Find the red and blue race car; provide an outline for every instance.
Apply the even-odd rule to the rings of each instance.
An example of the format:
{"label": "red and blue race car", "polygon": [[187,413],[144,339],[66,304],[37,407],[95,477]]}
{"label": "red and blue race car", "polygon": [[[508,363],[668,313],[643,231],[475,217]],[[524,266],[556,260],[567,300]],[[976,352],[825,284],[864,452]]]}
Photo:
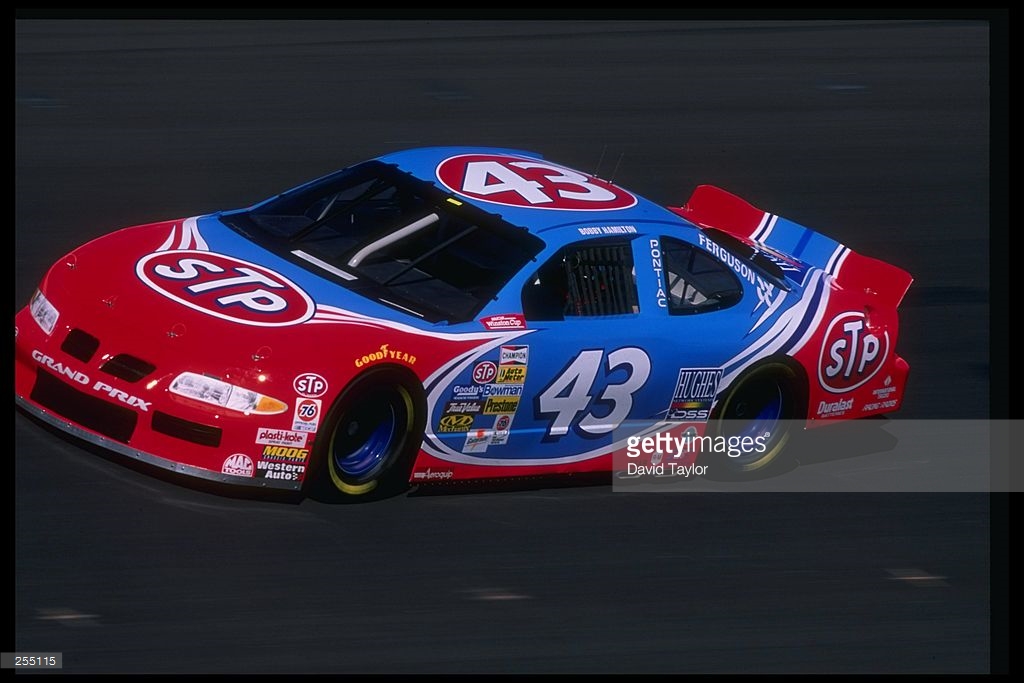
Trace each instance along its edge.
{"label": "red and blue race car", "polygon": [[721,467],[738,474],[767,472],[784,460],[791,435],[820,423],[877,415],[900,408],[909,366],[896,352],[899,303],[913,280],[909,274],[712,186],[699,186],[683,207],[664,207],[603,179],[551,162],[532,152],[494,148],[434,147],[397,152],[351,166],[242,209],[122,229],[87,243],[55,262],[16,321],[15,393],[18,406],[51,425],[122,455],[192,476],[236,485],[298,490],[315,486],[341,497],[370,497],[428,483],[613,471],[613,460],[638,436],[658,429],[755,437],[761,448],[720,458]]}

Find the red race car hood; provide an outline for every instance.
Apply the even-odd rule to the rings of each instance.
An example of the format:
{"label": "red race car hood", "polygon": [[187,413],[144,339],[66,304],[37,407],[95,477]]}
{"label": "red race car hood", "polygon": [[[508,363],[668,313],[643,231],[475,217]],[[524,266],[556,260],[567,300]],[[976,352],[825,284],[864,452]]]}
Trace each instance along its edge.
{"label": "red race car hood", "polygon": [[190,365],[221,373],[230,368],[251,367],[254,361],[278,365],[327,356],[357,368],[361,358],[388,355],[391,360],[418,358],[420,363],[408,363],[417,374],[428,372],[454,350],[450,346],[473,347],[500,333],[440,334],[438,330],[395,320],[395,313],[338,285],[318,277],[250,243],[212,219],[200,219],[201,235],[195,219],[165,222],[123,229],[82,245],[57,262],[44,279],[41,289],[60,314],[60,325],[80,330],[103,343],[100,349],[116,349],[154,361],[188,359]]}

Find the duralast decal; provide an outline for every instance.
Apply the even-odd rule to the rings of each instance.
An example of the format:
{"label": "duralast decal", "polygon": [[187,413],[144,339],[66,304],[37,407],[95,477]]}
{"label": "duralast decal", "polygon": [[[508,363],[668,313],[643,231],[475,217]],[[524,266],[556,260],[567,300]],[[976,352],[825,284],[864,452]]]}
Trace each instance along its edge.
{"label": "duralast decal", "polygon": [[389,348],[389,344],[383,344],[378,350],[365,354],[358,358],[354,359],[354,364],[356,368],[361,368],[368,365],[389,360],[396,360],[411,365],[415,365],[416,361],[416,356],[400,350],[394,350]]}
{"label": "duralast decal", "polygon": [[840,417],[853,408],[854,399],[851,397],[847,399],[841,399],[829,402],[825,401],[820,401],[818,405],[816,413],[818,417]]}

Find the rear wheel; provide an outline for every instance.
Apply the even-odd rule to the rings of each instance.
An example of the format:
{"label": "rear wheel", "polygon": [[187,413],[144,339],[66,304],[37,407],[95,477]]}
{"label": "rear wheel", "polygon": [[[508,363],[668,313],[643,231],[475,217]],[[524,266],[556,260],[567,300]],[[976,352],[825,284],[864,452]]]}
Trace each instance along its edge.
{"label": "rear wheel", "polygon": [[316,481],[318,490],[334,498],[381,497],[399,492],[407,487],[409,473],[423,430],[422,390],[401,372],[387,369],[367,373],[354,380],[335,403],[328,415],[322,437],[318,439],[316,459],[319,465]]}
{"label": "rear wheel", "polygon": [[714,437],[724,437],[731,450],[725,453],[716,453],[715,467],[709,467],[708,475],[731,479],[769,476],[777,473],[792,465],[792,460],[786,454],[797,432],[795,428],[799,415],[796,399],[797,376],[792,368],[782,363],[770,363],[759,367],[735,381],[717,406],[710,425]]}

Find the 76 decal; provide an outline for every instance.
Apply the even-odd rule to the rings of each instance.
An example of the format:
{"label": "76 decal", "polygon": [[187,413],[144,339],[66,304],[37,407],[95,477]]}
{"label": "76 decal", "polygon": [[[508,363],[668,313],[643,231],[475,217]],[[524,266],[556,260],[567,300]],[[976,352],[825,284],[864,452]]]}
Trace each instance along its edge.
{"label": "76 decal", "polygon": [[[600,436],[611,432],[627,419],[633,405],[635,393],[643,387],[650,375],[651,367],[650,359],[644,351],[635,347],[624,347],[605,354],[603,349],[584,350],[537,396],[536,409],[541,418],[547,416],[550,421],[546,436],[556,438],[566,435],[574,425],[584,436]],[[623,368],[626,372],[626,377],[616,383],[609,383],[599,392],[596,387],[599,373],[603,368],[605,379]]]}
{"label": "76 decal", "polygon": [[438,179],[452,191],[479,200],[517,207],[591,211],[624,209],[635,205],[637,201],[634,195],[606,181],[538,159],[508,155],[468,154],[448,158],[440,163],[436,172]]}

